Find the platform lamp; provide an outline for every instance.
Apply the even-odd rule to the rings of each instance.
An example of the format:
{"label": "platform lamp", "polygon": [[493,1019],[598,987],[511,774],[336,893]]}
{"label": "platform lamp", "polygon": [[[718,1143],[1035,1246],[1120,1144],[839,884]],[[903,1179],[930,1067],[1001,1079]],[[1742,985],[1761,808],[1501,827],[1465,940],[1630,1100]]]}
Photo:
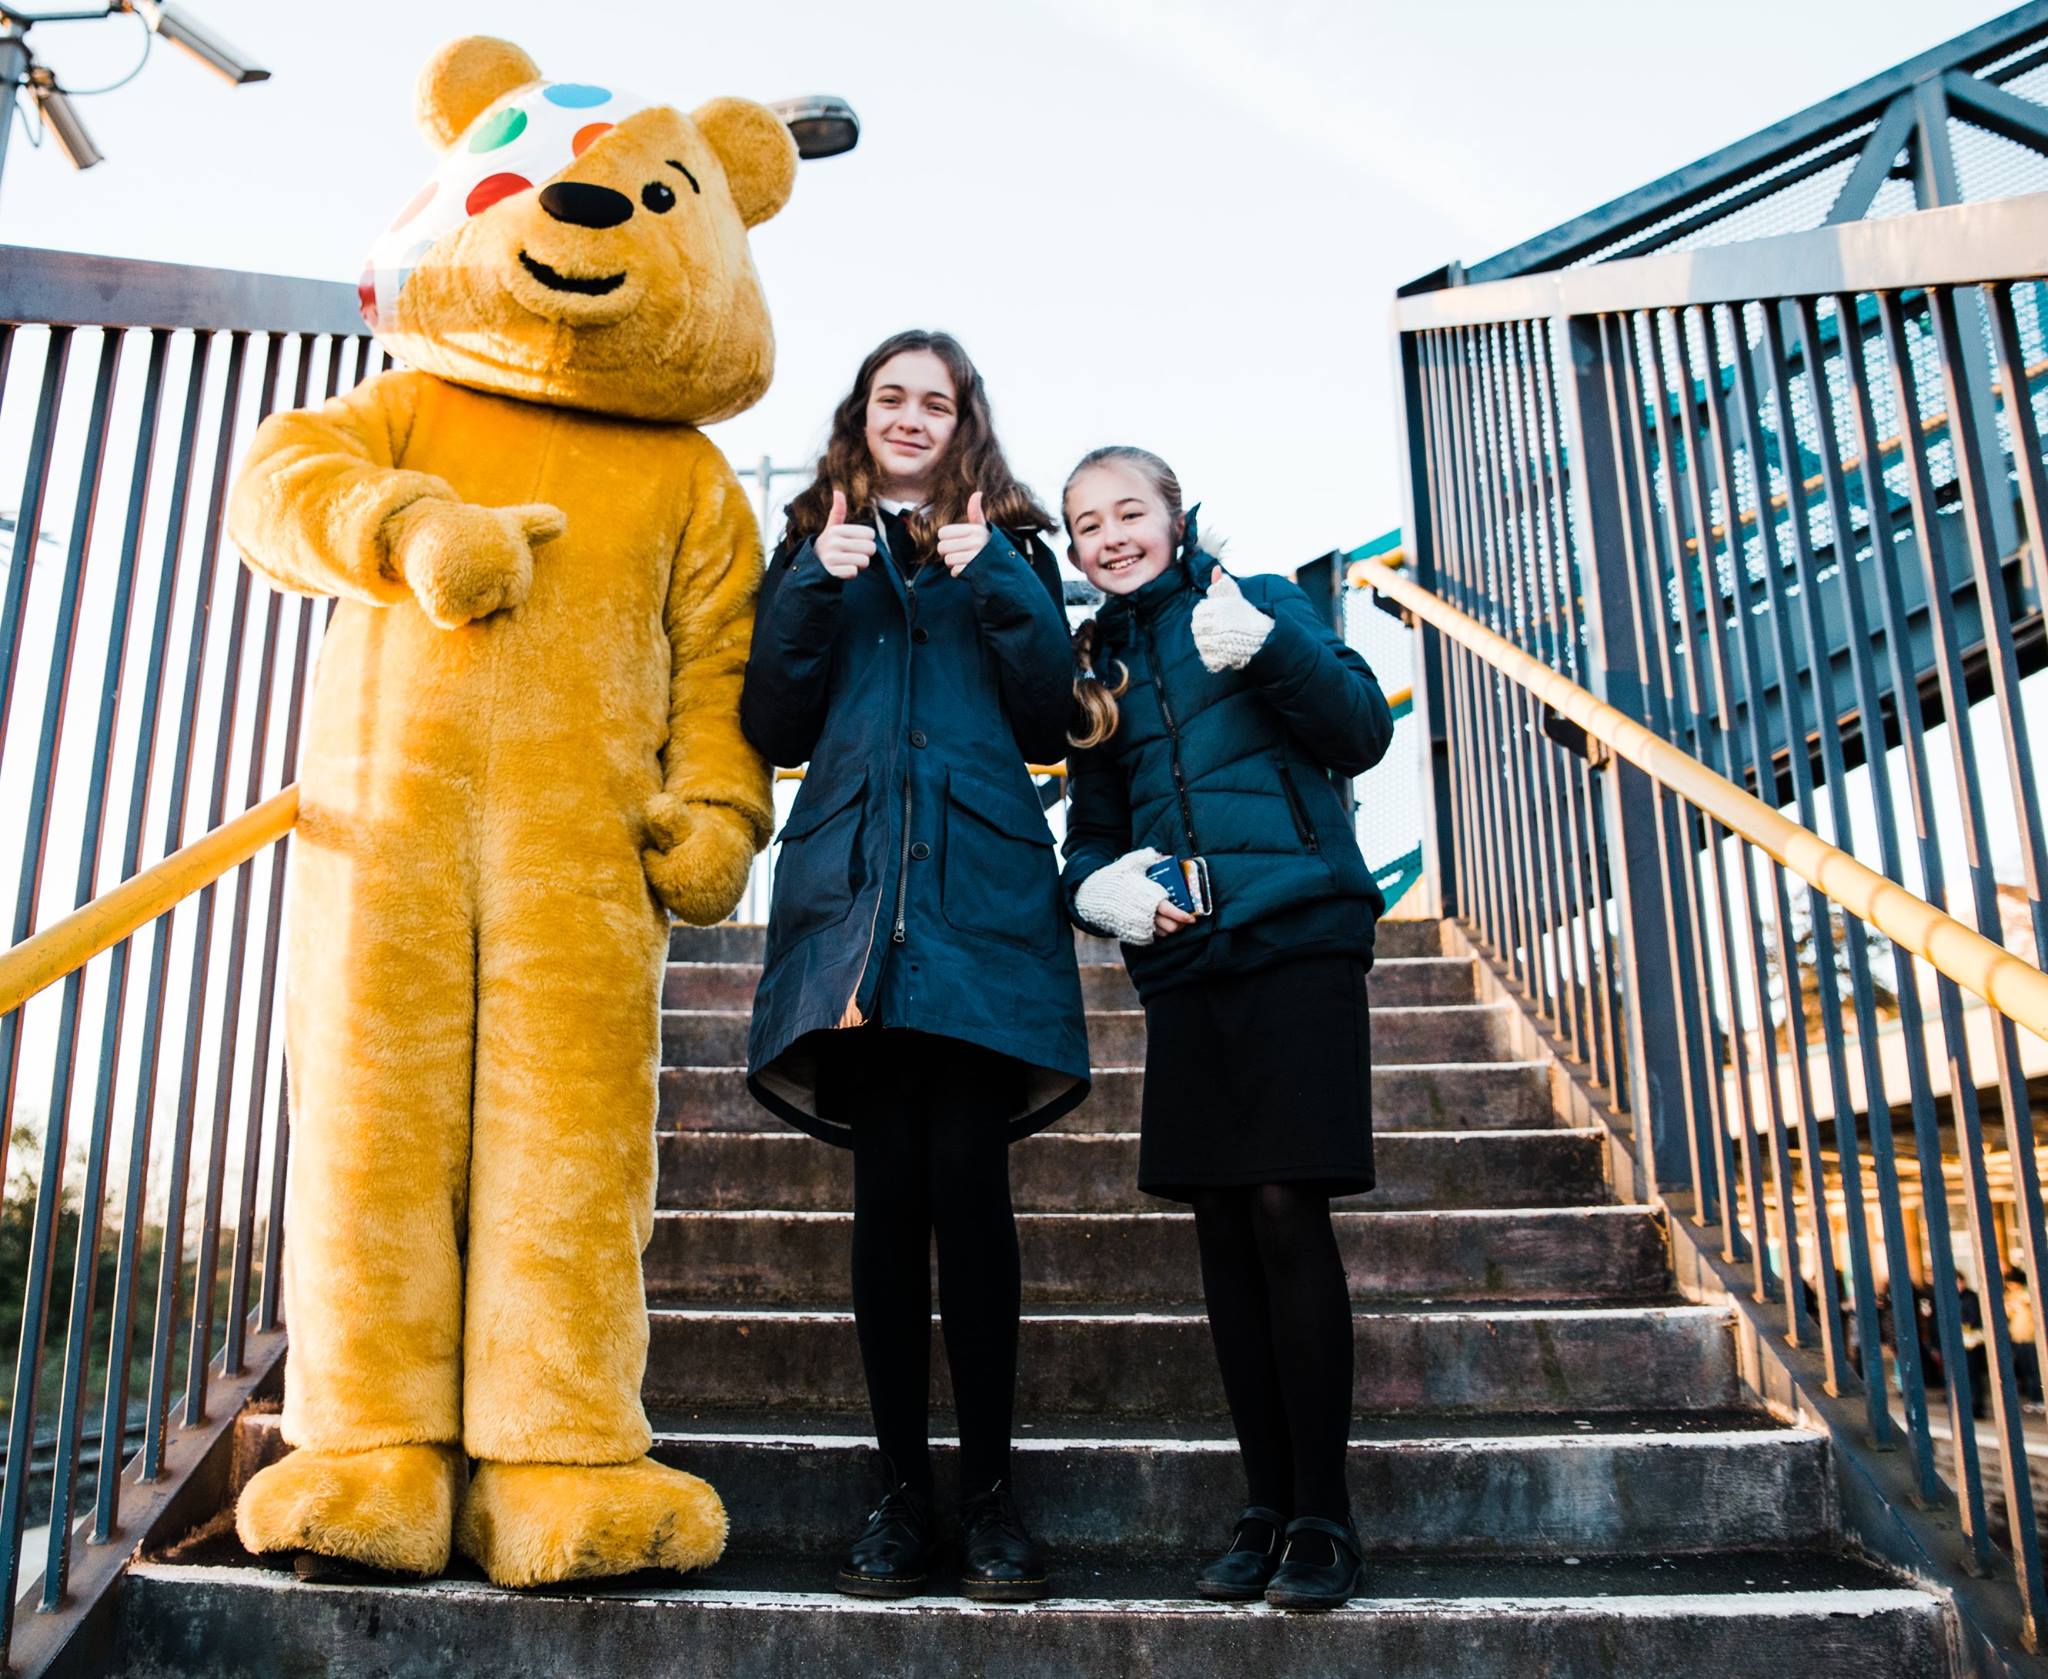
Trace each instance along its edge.
{"label": "platform lamp", "polygon": [[836,96],[813,95],[773,101],[769,107],[790,128],[802,159],[811,160],[843,154],[857,146],[860,131],[858,118],[848,102]]}
{"label": "platform lamp", "polygon": [[19,91],[28,90],[49,132],[74,168],[86,169],[103,160],[68,93],[49,67],[36,63],[27,41],[28,30],[37,23],[99,21],[122,13],[137,17],[152,36],[164,38],[234,85],[269,79],[269,70],[256,65],[180,7],[165,0],[109,0],[90,8],[55,11],[31,11],[0,1],[0,91],[6,101],[0,124],[0,168],[3,172]]}

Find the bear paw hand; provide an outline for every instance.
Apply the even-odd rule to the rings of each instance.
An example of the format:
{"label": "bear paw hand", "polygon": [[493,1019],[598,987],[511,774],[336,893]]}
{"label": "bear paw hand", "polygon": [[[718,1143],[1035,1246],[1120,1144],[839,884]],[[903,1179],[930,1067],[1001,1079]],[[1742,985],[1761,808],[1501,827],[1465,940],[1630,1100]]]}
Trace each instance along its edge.
{"label": "bear paw hand", "polygon": [[727,918],[743,895],[760,840],[756,825],[741,812],[727,805],[689,801],[665,792],[652,799],[645,815],[651,844],[642,854],[648,878],[657,897],[677,918],[694,925],[712,925]]}
{"label": "bear paw hand", "polygon": [[562,535],[566,528],[565,515],[544,503],[499,508],[430,499],[413,503],[392,518],[389,539],[392,567],[411,589],[425,615],[440,628],[451,629],[525,602],[532,582],[532,548]]}

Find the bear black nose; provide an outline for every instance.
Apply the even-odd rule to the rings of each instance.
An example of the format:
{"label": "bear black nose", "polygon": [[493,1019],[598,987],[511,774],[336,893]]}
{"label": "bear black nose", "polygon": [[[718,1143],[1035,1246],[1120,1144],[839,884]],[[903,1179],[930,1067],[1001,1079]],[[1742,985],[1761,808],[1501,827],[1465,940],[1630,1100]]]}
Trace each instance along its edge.
{"label": "bear black nose", "polygon": [[623,194],[605,186],[575,182],[558,182],[545,187],[539,195],[541,206],[554,219],[574,225],[591,228],[608,228],[626,221],[633,214],[633,203]]}

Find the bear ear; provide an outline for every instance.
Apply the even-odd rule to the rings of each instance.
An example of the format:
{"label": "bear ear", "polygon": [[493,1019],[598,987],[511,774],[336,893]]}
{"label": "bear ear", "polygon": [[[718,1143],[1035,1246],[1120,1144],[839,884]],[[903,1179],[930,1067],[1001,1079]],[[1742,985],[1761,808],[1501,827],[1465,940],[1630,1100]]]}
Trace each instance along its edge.
{"label": "bear ear", "polygon": [[788,202],[799,161],[795,140],[786,124],[765,106],[745,99],[723,97],[708,102],[693,113],[693,121],[720,159],[742,220],[750,229],[773,216]]}
{"label": "bear ear", "polygon": [[438,49],[420,72],[415,91],[415,121],[431,144],[442,151],[453,145],[474,119],[498,98],[516,88],[541,79],[539,67],[520,47],[508,41],[482,35],[457,38]]}

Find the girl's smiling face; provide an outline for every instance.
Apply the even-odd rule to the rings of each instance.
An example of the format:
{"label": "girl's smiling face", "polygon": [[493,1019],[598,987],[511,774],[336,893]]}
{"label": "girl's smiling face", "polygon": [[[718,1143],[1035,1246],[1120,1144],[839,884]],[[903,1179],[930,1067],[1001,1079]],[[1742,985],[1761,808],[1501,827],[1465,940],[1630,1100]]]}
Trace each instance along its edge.
{"label": "girl's smiling face", "polygon": [[866,401],[865,438],[883,496],[919,505],[928,499],[935,472],[958,423],[958,399],[946,363],[930,350],[905,350],[876,368]]}
{"label": "girl's smiling face", "polygon": [[1110,461],[1083,470],[1069,485],[1063,510],[1072,539],[1071,558],[1086,578],[1108,595],[1128,595],[1164,571],[1171,562],[1184,528],[1184,520],[1171,517],[1164,501],[1149,481],[1128,464]]}

